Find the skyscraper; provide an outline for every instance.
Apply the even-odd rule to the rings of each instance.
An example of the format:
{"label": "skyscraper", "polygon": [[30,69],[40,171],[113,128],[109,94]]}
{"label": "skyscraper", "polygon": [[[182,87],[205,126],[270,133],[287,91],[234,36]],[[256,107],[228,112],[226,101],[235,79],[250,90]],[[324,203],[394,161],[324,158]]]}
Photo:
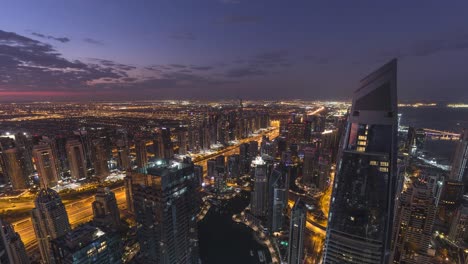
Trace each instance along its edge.
{"label": "skyscraper", "polygon": [[240,175],[240,156],[237,154],[235,154],[228,157],[228,165],[227,167],[229,178],[237,179]]}
{"label": "skyscraper", "polygon": [[121,170],[126,170],[130,168],[129,153],[128,145],[127,145],[125,140],[120,139],[116,141],[117,151],[117,157],[118,165]]}
{"label": "skyscraper", "polygon": [[464,243],[468,243],[468,200],[464,200],[464,203],[461,204],[456,212],[451,224],[449,234],[449,238],[453,241],[454,241],[460,245],[463,245]]}
{"label": "skyscraper", "polygon": [[[461,135],[460,141],[459,141],[453,158],[452,169],[450,175],[450,179],[453,180],[467,182],[468,180],[468,129],[464,129],[463,133]],[[468,184],[465,184],[465,187],[468,187]]]}
{"label": "skyscraper", "polygon": [[198,263],[198,239],[196,221],[196,215],[199,209],[199,181],[194,172],[194,164],[186,161],[182,162],[171,160],[157,159],[149,162],[147,167],[139,168],[137,172],[132,172],[130,178],[131,198],[133,202],[135,217],[138,224],[137,237],[140,244],[140,254],[142,263],[156,263],[160,264],[183,263]]}
{"label": "skyscraper", "polygon": [[304,257],[304,241],[305,231],[307,216],[307,209],[305,204],[299,197],[295,203],[293,207],[291,212],[290,227],[289,237],[288,252],[288,264],[302,264]]}
{"label": "skyscraper", "polygon": [[283,226],[284,210],[287,204],[287,195],[288,189],[286,186],[286,171],[282,164],[275,168],[272,172],[268,181],[269,190],[268,207],[268,226],[272,232],[276,232],[280,230]]}
{"label": "skyscraper", "polygon": [[262,158],[258,156],[255,160],[252,161],[252,167],[254,179],[254,187],[253,191],[251,195],[251,210],[252,214],[258,217],[265,217],[267,213],[268,207],[267,209],[268,201],[268,185],[267,166],[266,162]]}
{"label": "skyscraper", "polygon": [[303,166],[302,175],[302,182],[305,184],[309,184],[314,183],[314,165],[316,164],[317,154],[317,150],[316,148],[306,147],[304,150]]}
{"label": "skyscraper", "polygon": [[48,144],[40,144],[33,147],[33,155],[36,167],[39,177],[41,188],[53,187],[57,185],[59,178],[57,167],[56,159],[52,150],[51,146]]}
{"label": "skyscraper", "polygon": [[102,179],[108,176],[109,172],[108,163],[108,153],[105,146],[103,141],[100,139],[95,139],[97,140],[93,140],[93,142],[92,161],[95,173],[95,176]]}
{"label": "skyscraper", "polygon": [[144,167],[148,161],[146,144],[145,140],[137,140],[135,143],[136,161],[136,165],[139,167]]}
{"label": "skyscraper", "polygon": [[240,170],[240,174],[243,175],[249,172],[250,170],[250,166],[249,149],[249,145],[250,144],[244,143],[239,146]]}
{"label": "skyscraper", "polygon": [[26,136],[26,133],[17,133],[15,136],[15,140],[16,148],[17,148],[24,163],[25,168],[25,172],[29,175],[33,172],[32,153],[32,148],[33,148],[31,140]]}
{"label": "skyscraper", "polygon": [[251,160],[252,160],[259,154],[258,151],[258,142],[256,141],[250,141],[249,144],[248,151],[248,155]]}
{"label": "skyscraper", "polygon": [[181,155],[186,155],[187,153],[187,146],[188,132],[185,130],[179,130],[177,134],[177,143],[179,148],[178,149],[178,154]]}
{"label": "skyscraper", "polygon": [[395,195],[397,146],[397,61],[393,60],[362,80],[359,89],[355,91],[350,115],[348,119],[347,130],[339,155],[330,208],[324,254],[324,263],[388,263],[390,252]]}
{"label": "skyscraper", "polygon": [[393,263],[404,263],[416,261],[417,262],[427,257],[427,252],[430,243],[436,210],[435,198],[431,187],[424,181],[418,179],[413,182],[410,187],[405,190],[400,196],[399,203],[395,220],[395,227],[394,248],[392,252],[393,256]]}
{"label": "skyscraper", "polygon": [[0,220],[0,263],[4,264],[29,264],[30,262],[23,243],[18,233],[15,232],[11,224],[4,221]]}
{"label": "skyscraper", "polygon": [[43,263],[56,263],[51,252],[51,246],[50,241],[64,235],[71,230],[67,213],[64,205],[58,193],[51,189],[47,188],[48,189],[41,189],[35,200],[35,208],[32,209],[32,221],[34,230],[39,246],[41,256]]}
{"label": "skyscraper", "polygon": [[76,180],[84,178],[86,178],[87,174],[86,171],[86,161],[84,153],[83,147],[80,141],[76,140],[68,140],[66,144],[67,158],[68,158],[69,166],[71,174],[71,177]]}
{"label": "skyscraper", "polygon": [[10,182],[14,190],[21,189],[26,189],[29,185],[29,181],[25,162],[17,148],[11,148],[3,151],[4,160],[6,165],[6,171],[10,179]]}
{"label": "skyscraper", "polygon": [[97,225],[102,226],[109,226],[115,229],[120,228],[120,212],[118,207],[116,198],[114,193],[107,188],[100,187],[97,192],[95,196],[95,200],[92,204],[93,214],[94,217],[93,220]]}
{"label": "skyscraper", "polygon": [[223,155],[219,155],[221,156],[216,157],[215,164],[215,173],[214,177],[215,183],[215,191],[217,192],[221,192],[225,190],[226,186],[226,181],[225,162],[225,156]]}

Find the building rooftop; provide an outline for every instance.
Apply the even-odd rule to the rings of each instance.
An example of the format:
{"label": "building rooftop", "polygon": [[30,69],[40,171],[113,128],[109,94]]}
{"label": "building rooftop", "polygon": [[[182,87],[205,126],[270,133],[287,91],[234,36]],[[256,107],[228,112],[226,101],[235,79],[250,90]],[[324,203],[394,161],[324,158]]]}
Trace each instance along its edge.
{"label": "building rooftop", "polygon": [[38,194],[36,198],[36,202],[41,203],[45,203],[59,199],[60,199],[60,197],[57,192],[52,189],[48,188],[44,189],[41,189]]}

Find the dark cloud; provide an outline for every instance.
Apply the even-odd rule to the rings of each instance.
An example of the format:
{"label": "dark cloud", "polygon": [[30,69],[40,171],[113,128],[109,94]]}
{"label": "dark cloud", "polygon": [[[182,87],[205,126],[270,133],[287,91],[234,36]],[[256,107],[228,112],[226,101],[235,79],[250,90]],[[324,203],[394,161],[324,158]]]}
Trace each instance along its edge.
{"label": "dark cloud", "polygon": [[237,59],[233,61],[233,64],[238,65],[244,65],[241,67],[235,67],[230,69],[226,71],[225,76],[231,78],[239,78],[257,76],[261,76],[273,73],[275,68],[282,67],[288,67],[292,65],[292,61],[289,52],[286,50],[281,49],[277,50],[273,50],[256,54],[245,59]]}
{"label": "dark cloud", "polygon": [[57,41],[64,43],[66,43],[70,41],[70,39],[66,37],[55,37],[50,35],[46,35],[36,32],[32,32],[31,34],[37,37],[43,38],[45,39],[49,39]]}
{"label": "dark cloud", "polygon": [[100,64],[89,64],[78,61],[65,60],[51,45],[19,35],[15,33],[2,31],[0,29],[0,73],[3,85],[9,89],[22,90],[26,89],[35,90],[47,89],[52,90],[62,90],[89,87],[90,82],[105,78],[114,79],[127,76],[117,69]]}
{"label": "dark cloud", "polygon": [[84,38],[83,41],[90,44],[97,45],[103,45],[105,44],[101,41],[91,38]]}
{"label": "dark cloud", "polygon": [[267,74],[267,72],[263,70],[254,68],[247,67],[243,67],[241,68],[236,68],[228,70],[225,75],[230,78],[240,78],[256,76],[262,76]]}
{"label": "dark cloud", "polygon": [[377,53],[378,61],[396,57],[398,58],[413,57],[417,57],[428,56],[433,55],[437,53],[449,51],[457,51],[464,50],[468,49],[468,32],[463,34],[454,34],[415,42],[406,48],[402,48],[394,50],[387,50]]}
{"label": "dark cloud", "polygon": [[137,67],[125,64],[118,63],[110,60],[101,59],[95,58],[91,58],[90,61],[95,62],[103,66],[115,69],[115,70],[124,71],[128,71],[132,70],[137,69]]}
{"label": "dark cloud", "polygon": [[187,68],[187,66],[179,64],[169,64],[170,67],[175,68]]}
{"label": "dark cloud", "polygon": [[205,71],[213,69],[215,67],[209,66],[197,66],[191,65],[190,68],[194,70]]}
{"label": "dark cloud", "polygon": [[170,37],[170,38],[178,40],[195,40],[196,38],[193,33],[189,32],[177,32],[179,33],[174,33],[168,36]]}
{"label": "dark cloud", "polygon": [[257,16],[245,15],[225,15],[220,21],[220,23],[225,24],[246,24],[257,23],[261,21],[262,20],[261,17]]}
{"label": "dark cloud", "polygon": [[293,65],[289,53],[287,50],[274,50],[272,51],[264,52],[253,56],[247,59],[246,63],[252,67],[261,68],[285,67]]}

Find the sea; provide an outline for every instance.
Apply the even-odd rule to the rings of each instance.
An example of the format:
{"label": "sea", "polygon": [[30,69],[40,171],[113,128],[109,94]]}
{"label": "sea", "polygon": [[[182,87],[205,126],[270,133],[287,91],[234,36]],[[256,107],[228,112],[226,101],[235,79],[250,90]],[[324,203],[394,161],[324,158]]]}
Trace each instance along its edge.
{"label": "sea", "polygon": [[[450,108],[444,106],[440,107],[399,108],[399,113],[401,113],[401,125],[410,126],[417,128],[426,128],[452,132],[459,133],[465,128],[468,128],[468,108]],[[428,152],[430,156],[435,157],[440,160],[445,160],[445,162],[450,164],[454,154],[457,142],[456,141],[434,140],[426,140],[424,150]]]}

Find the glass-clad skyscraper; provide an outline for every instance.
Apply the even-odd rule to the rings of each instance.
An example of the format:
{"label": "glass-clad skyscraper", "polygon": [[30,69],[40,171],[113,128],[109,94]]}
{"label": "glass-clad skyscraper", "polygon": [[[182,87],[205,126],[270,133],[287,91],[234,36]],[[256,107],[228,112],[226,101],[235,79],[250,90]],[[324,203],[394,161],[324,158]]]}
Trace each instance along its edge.
{"label": "glass-clad skyscraper", "polygon": [[347,130],[342,142],[337,163],[337,171],[332,194],[324,255],[324,263],[388,263],[391,241],[395,194],[397,146],[397,61],[393,60],[362,80],[359,89],[355,91],[351,111],[348,119]]}

